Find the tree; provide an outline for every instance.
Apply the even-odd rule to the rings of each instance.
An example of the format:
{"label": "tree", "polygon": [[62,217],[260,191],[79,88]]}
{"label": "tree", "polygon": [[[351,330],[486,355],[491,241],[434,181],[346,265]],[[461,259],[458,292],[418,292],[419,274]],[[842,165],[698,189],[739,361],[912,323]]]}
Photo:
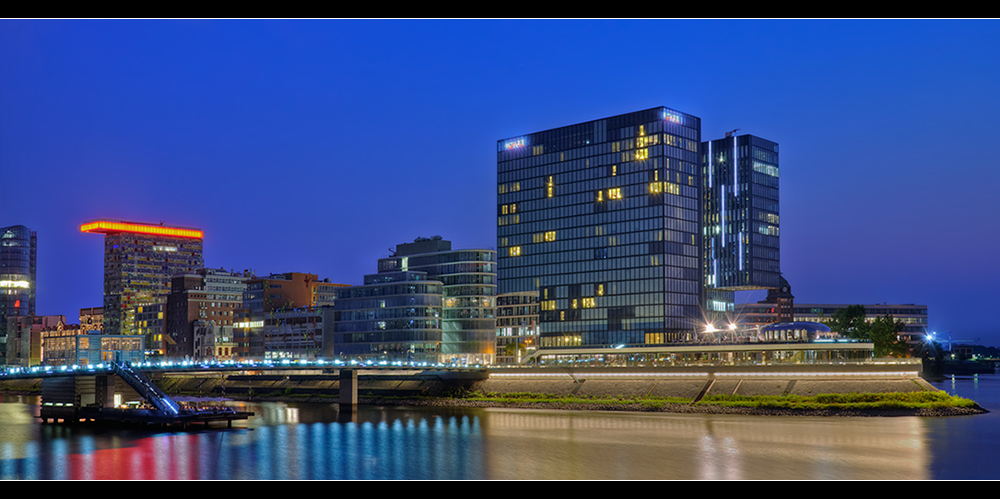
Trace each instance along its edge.
{"label": "tree", "polygon": [[830,320],[822,322],[826,325],[834,332],[847,337],[857,339],[869,339],[869,332],[870,326],[865,317],[865,309],[863,305],[852,305],[844,309],[839,309],[834,312]]}
{"label": "tree", "polygon": [[874,355],[877,357],[903,357],[907,356],[909,350],[909,346],[905,341],[899,340],[898,333],[902,331],[904,327],[904,322],[896,320],[888,314],[887,315],[875,318],[871,325],[868,333],[874,347]]}

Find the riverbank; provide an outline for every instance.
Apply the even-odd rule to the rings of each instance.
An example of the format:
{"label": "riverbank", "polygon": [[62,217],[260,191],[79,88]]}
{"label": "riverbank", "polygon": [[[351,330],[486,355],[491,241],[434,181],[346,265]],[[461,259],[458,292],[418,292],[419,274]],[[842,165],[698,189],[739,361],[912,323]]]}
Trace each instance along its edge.
{"label": "riverbank", "polygon": [[[971,400],[952,398],[917,375],[914,366],[876,366],[795,366],[795,369],[769,366],[765,369],[680,369],[651,371],[643,369],[493,369],[487,377],[482,373],[397,373],[389,371],[365,371],[359,377],[358,390],[359,402],[371,406],[391,406],[609,411],[720,414],[823,416],[946,416],[980,414],[989,412]],[[195,375],[185,373],[151,375],[155,384],[173,397],[214,400],[275,401],[331,404],[339,402],[340,374],[318,373],[218,373]],[[40,393],[40,380],[0,381],[0,393]],[[138,400],[138,395],[122,387],[124,400]],[[78,390],[88,389],[92,381],[82,380]]]}
{"label": "riverbank", "polygon": [[[693,403],[689,401],[670,401],[654,399],[560,399],[512,400],[508,397],[485,397],[481,394],[463,398],[455,397],[427,397],[411,398],[389,397],[359,397],[359,405],[382,407],[415,407],[546,410],[551,411],[580,411],[740,415],[764,416],[841,417],[899,417],[904,416],[937,417],[962,416],[984,414],[990,412],[973,401],[941,393],[941,397],[935,402],[927,402],[921,407],[877,407],[870,405],[837,403],[818,404],[812,401],[813,407],[801,405],[801,397],[789,396],[772,397],[761,406],[737,405],[727,405],[727,401],[716,400]],[[335,397],[325,396],[235,396],[233,400],[330,404],[338,402]],[[899,394],[850,394],[857,397],[872,400],[888,398]]]}

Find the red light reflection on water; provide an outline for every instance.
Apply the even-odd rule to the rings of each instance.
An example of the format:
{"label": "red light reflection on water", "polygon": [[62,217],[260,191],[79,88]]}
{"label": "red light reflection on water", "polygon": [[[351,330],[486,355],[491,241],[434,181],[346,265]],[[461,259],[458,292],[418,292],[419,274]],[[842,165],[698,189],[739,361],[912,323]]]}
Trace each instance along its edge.
{"label": "red light reflection on water", "polygon": [[65,479],[76,480],[179,480],[198,479],[200,460],[198,434],[177,434],[145,438],[135,441],[128,447],[95,450],[85,454],[69,454],[68,459],[68,475]]}

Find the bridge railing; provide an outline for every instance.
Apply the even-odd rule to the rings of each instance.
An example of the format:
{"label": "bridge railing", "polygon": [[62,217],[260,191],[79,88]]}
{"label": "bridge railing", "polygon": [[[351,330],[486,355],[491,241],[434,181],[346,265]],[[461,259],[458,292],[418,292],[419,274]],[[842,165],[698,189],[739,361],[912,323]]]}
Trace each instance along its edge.
{"label": "bridge railing", "polygon": [[112,362],[112,370],[116,374],[144,398],[158,408],[172,415],[177,415],[179,412],[179,405],[174,401],[158,387],[147,377],[140,372],[133,369],[127,363],[117,362]]}

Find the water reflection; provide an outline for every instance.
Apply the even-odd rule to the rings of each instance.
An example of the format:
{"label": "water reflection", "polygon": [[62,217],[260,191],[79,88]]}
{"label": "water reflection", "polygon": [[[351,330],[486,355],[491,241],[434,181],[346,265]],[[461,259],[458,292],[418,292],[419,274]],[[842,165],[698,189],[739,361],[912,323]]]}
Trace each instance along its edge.
{"label": "water reflection", "polygon": [[927,420],[916,418],[819,418],[659,415],[491,410],[362,409],[346,421],[335,404],[242,404],[240,409],[254,411],[257,416],[232,428],[190,432],[42,425],[30,417],[37,406],[21,403],[0,403],[0,479],[141,479],[146,480],[247,479],[761,479],[928,479]]}
{"label": "water reflection", "polygon": [[927,479],[922,422],[917,418],[870,418],[866,419],[715,416],[533,413],[489,412],[487,442],[502,441],[502,445],[490,448],[489,478],[530,479],[567,478],[582,479]]}

